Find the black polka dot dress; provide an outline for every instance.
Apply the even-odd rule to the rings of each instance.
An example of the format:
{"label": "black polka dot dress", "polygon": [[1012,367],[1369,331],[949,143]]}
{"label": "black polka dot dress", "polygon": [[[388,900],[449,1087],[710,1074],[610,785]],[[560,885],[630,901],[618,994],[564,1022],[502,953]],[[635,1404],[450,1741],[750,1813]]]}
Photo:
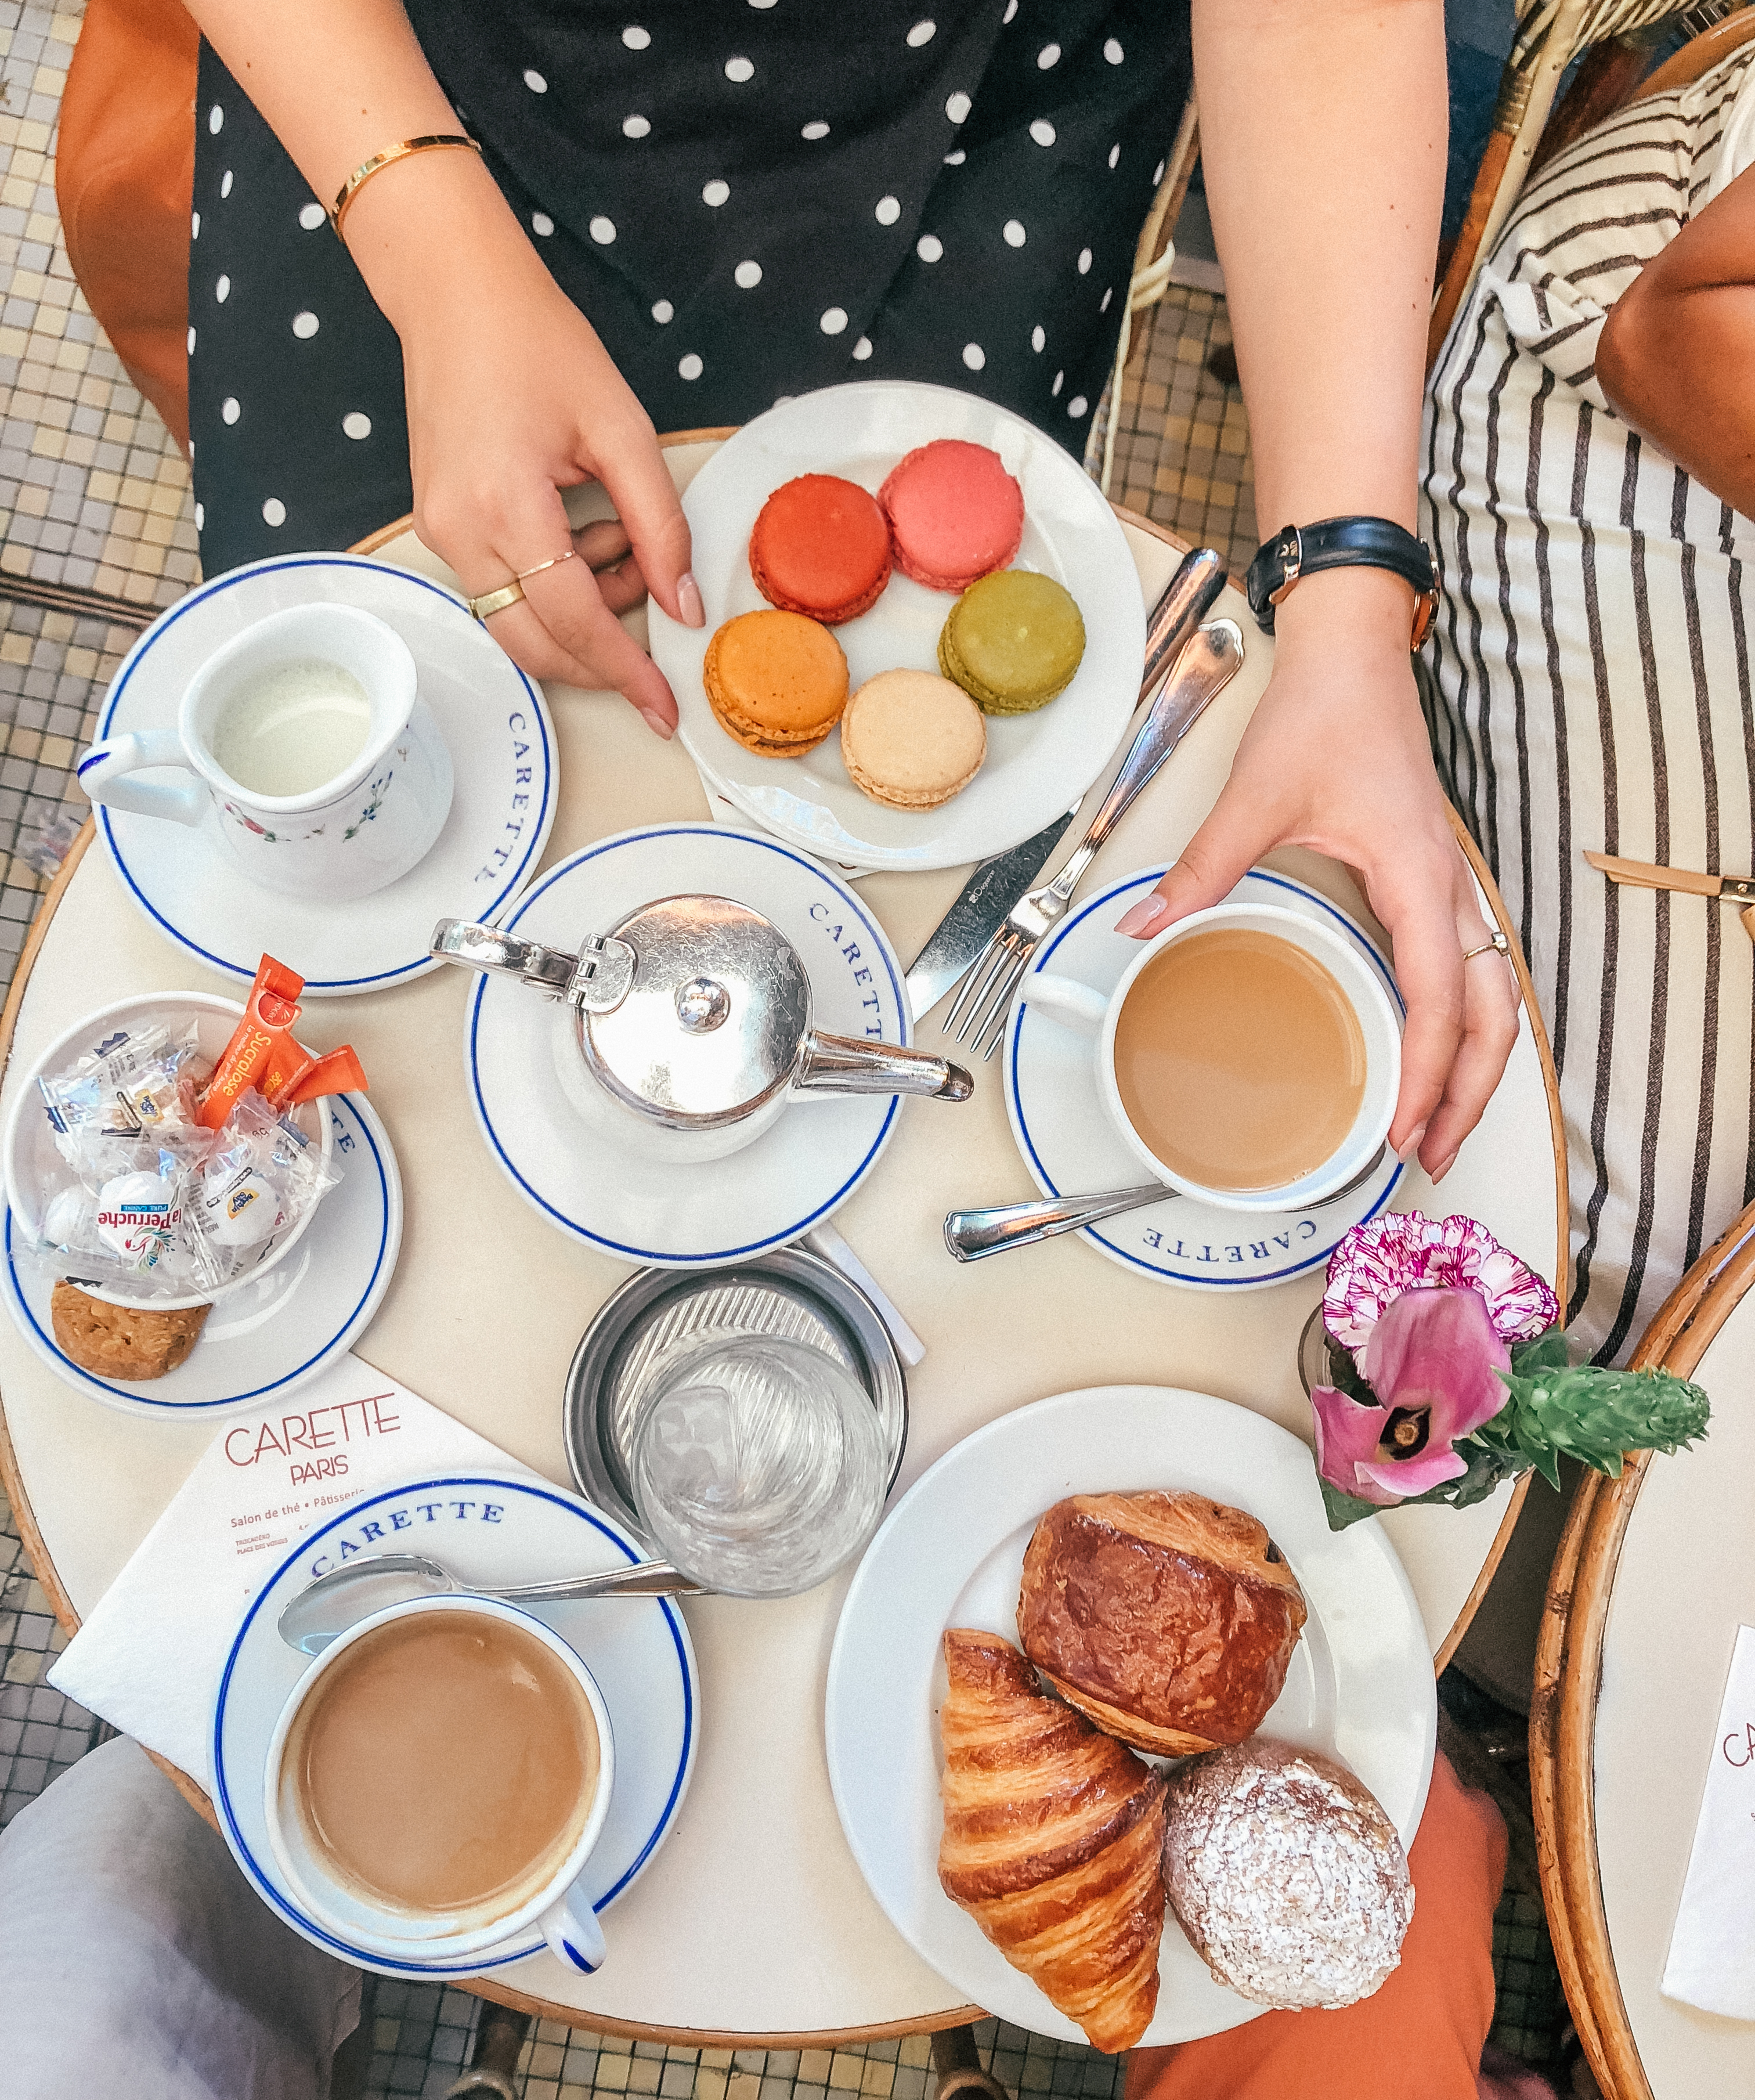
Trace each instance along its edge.
{"label": "black polka dot dress", "polygon": [[[1135,245],[1180,120],[1190,78],[1187,6],[1142,0],[409,0],[409,15],[436,73],[560,286],[586,315],[659,430],[743,423],[783,396],[859,377],[904,377],[958,386],[1005,404],[1081,452],[1115,347]],[[188,346],[194,479],[205,573],[284,551],[346,546],[412,508],[399,346],[316,201],[244,93],[204,45],[198,96]]]}

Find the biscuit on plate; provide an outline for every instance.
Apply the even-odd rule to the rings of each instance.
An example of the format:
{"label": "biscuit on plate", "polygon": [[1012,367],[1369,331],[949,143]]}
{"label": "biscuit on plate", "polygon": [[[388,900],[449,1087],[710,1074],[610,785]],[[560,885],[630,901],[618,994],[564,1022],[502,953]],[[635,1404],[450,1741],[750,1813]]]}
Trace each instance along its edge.
{"label": "biscuit on plate", "polygon": [[72,1362],[96,1376],[127,1381],[147,1381],[159,1377],[182,1365],[195,1346],[212,1307],[207,1305],[170,1309],[119,1305],[99,1299],[65,1280],[55,1282],[51,1295],[51,1323],[56,1343]]}

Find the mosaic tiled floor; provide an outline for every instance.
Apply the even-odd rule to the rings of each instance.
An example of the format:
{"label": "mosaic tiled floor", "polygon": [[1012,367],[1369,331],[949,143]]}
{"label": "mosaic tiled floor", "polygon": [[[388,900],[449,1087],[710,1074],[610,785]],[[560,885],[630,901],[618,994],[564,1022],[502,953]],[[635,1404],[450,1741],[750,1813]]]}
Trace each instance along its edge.
{"label": "mosaic tiled floor", "polygon": [[[198,576],[187,470],[172,439],[131,387],[72,280],[55,210],[52,154],[59,97],[81,20],[79,0],[55,7],[0,0],[0,992],[8,982],[42,894],[87,810],[70,775],[73,754],[93,734],[98,703],[142,620],[179,597]],[[1193,541],[1215,545],[1240,573],[1256,545],[1247,426],[1240,393],[1208,368],[1230,340],[1222,296],[1173,285],[1161,307],[1140,320],[1145,342],[1122,399],[1111,493]],[[516,2083],[525,2100],[633,2093],[674,2100],[925,2100],[934,2083],[926,2036],[805,2054],[664,2049],[540,2023],[526,2040]],[[108,1731],[42,1680],[64,1641],[0,1498],[0,1827]],[[373,1987],[368,2095],[442,2094],[468,2058],[479,2001],[457,1990],[380,1981]],[[1550,2058],[1557,2000],[1538,1902],[1510,1890],[1496,1930],[1502,2045],[1535,2062]],[[1120,2084],[1115,2060],[986,2021],[976,2032],[982,2061],[1012,2093],[1109,2099]],[[6,598],[8,579],[26,589],[67,586],[121,602],[111,616],[86,616]]]}

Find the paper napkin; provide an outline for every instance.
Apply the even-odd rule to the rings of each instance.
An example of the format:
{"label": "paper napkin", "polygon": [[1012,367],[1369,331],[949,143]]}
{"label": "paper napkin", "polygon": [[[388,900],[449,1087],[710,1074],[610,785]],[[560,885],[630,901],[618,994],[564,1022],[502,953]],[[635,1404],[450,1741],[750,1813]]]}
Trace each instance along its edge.
{"label": "paper napkin", "polygon": [[479,1469],[532,1479],[536,1475],[412,1392],[350,1354],[320,1379],[301,1388],[294,1401],[227,1421],[170,1503],[48,1674],[55,1688],[211,1787],[209,1728],[220,1674],[245,1605],[296,1539],[355,1495],[427,1471]]}
{"label": "paper napkin", "polygon": [[1740,1626],[1714,1739],[1713,1753],[1680,1905],[1660,1988],[1665,1996],[1728,2018],[1755,2021],[1755,1909],[1748,1899],[1755,1882],[1755,1628]]}

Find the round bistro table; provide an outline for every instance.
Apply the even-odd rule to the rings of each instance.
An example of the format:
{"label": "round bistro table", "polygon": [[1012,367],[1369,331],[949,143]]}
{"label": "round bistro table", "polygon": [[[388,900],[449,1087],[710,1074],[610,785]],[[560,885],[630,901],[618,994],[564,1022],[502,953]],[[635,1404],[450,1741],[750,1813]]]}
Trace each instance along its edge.
{"label": "round bistro table", "polygon": [[1544,1891],[1558,1965],[1581,2038],[1607,2100],[1685,2100],[1755,2093],[1755,2025],[1715,2015],[1663,1996],[1659,1988],[1686,1877],[1729,1661],[1740,1625],[1755,1625],[1755,1203],[1704,1254],[1655,1317],[1632,1361],[1699,1380],[1713,1401],[1709,1435],[1691,1450],[1631,1457],[1617,1481],[1587,1471],[1575,1497],[1550,1584],[1539,1647],[1532,1727],[1532,1790]]}
{"label": "round bistro table", "polygon": [[[822,1737],[825,1672],[846,1577],[783,1603],[690,1597],[685,1604],[703,1686],[701,1745],[690,1793],[667,1845],[613,1913],[614,1960],[588,1979],[545,1955],[481,1994],[595,2030],[705,2045],[808,2047],[946,2027],[979,2017],[895,1932],[869,1893],[842,1837],[829,1788]],[[941,1237],[948,1210],[1034,1195],[1009,1134],[996,1065],[981,1068],[974,1100],[952,1113],[911,1102],[884,1157],[834,1220],[928,1345],[911,1376],[911,1431],[898,1492],[948,1448],[998,1414],[1059,1391],[1109,1383],[1178,1383],[1251,1407],[1308,1437],[1310,1414],[1294,1369],[1298,1336],[1321,1291],[1321,1271],[1255,1293],[1198,1294],[1140,1279],[1072,1238],[969,1268],[951,1262]],[[581,1331],[629,1270],[544,1225],[490,1158],[466,1105],[461,1048],[468,975],[442,968],[394,990],[322,1006],[323,1036],[355,1044],[400,1159],[408,1213],[396,1278],[356,1352],[558,1484],[569,1482],[561,1436],[562,1383]],[[93,1402],[61,1383],[0,1320],[0,1467],[39,1578],[69,1631],[104,1592],[210,1440],[211,1423],[145,1421]],[[15,1081],[55,1034],[101,1002],[156,988],[234,990],[174,950],[131,904],[87,829],[51,890],[22,960],[0,1030]],[[1566,1186],[1556,1086],[1539,1019],[1528,1018],[1489,1110],[1436,1198],[1417,1172],[1401,1202],[1472,1214],[1556,1278],[1566,1263]],[[545,866],[624,827],[703,815],[707,797],[681,743],[660,743],[618,695],[555,690],[560,801]],[[1245,629],[1246,662],[1111,839],[1091,882],[1175,855],[1213,802],[1271,664],[1272,650],[1233,589],[1223,608]],[[1409,1574],[1440,1668],[1460,1639],[1516,1519],[1517,1492],[1464,1511],[1416,1510],[1383,1518]],[[906,960],[914,956],[967,877],[958,871],[866,877],[860,887]],[[1119,514],[1149,606],[1185,550],[1158,527]],[[1306,853],[1274,858],[1370,923],[1346,871]],[[363,550],[456,585],[404,524],[376,536]],[[729,433],[693,432],[666,442],[680,488]],[[1516,938],[1479,859],[1464,840],[1497,922]],[[594,488],[572,507],[575,523],[606,512]],[[195,1782],[174,1772],[187,1796],[210,1814]]]}

